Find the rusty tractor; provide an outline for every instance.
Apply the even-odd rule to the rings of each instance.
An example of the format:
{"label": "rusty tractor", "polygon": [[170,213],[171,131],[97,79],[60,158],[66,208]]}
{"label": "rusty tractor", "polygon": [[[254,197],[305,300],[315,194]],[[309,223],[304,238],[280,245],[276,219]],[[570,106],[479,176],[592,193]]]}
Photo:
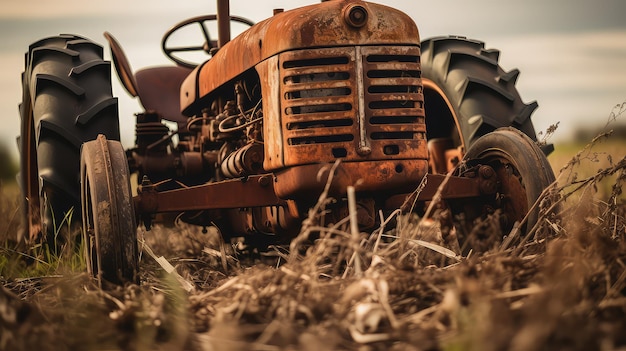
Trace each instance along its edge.
{"label": "rusty tractor", "polygon": [[[156,214],[176,214],[181,221],[200,226],[217,226],[225,239],[241,236],[257,242],[287,242],[299,232],[302,221],[324,188],[331,165],[339,161],[328,193],[337,200],[328,207],[327,221],[335,221],[345,214],[347,186],[355,186],[359,227],[363,232],[378,226],[377,211],[397,209],[421,182],[425,187],[414,197],[416,212],[432,199],[443,182],[442,203],[449,209],[461,245],[474,221],[497,212],[504,233],[522,221],[527,229],[537,221],[538,211],[532,204],[555,178],[545,156],[552,146],[539,147],[530,117],[537,103],[523,103],[515,86],[518,70],[504,71],[498,64],[499,51],[485,48],[482,42],[454,36],[421,40],[414,20],[396,9],[359,0],[331,0],[288,11],[275,10],[272,16],[258,24],[230,14],[228,0],[217,0],[218,14],[191,18],[176,25],[162,38],[162,50],[175,64],[132,71],[122,48],[113,36],[105,32],[115,69],[128,94],[139,99],[145,111],[136,114],[136,144],[127,151],[120,144],[117,99],[111,95],[111,63],[103,59],[103,47],[78,35],[61,35],[33,42],[26,55],[21,112],[21,186],[25,200],[26,238],[48,237],[71,210],[81,220],[89,270],[100,280],[115,283],[136,282],[138,266],[137,224],[150,228]],[[202,42],[186,45],[176,44],[176,33],[190,28],[200,31]],[[250,27],[231,40],[230,22],[236,22]],[[218,35],[216,41],[208,31],[207,22],[217,23]],[[205,54],[201,62],[190,61],[186,54]],[[131,176],[138,175],[136,196],[131,191]]]}

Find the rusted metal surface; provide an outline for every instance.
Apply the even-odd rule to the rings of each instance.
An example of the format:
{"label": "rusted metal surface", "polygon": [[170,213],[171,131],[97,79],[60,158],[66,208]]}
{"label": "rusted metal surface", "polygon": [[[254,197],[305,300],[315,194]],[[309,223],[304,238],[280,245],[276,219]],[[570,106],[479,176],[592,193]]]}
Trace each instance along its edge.
{"label": "rusted metal surface", "polygon": [[[493,172],[497,177],[502,194],[503,194],[499,204],[510,222],[521,221],[528,212],[529,207],[527,191],[522,183],[522,178],[515,166],[511,164],[511,160],[501,159],[501,167],[497,167]],[[539,182],[533,178],[532,180],[526,180],[526,182]],[[540,169],[541,165],[538,163],[536,169]]]}
{"label": "rusted metal surface", "polygon": [[[337,169],[330,191],[331,195],[345,195],[345,188],[349,185],[354,185],[358,192],[377,192],[380,197],[390,196],[395,193],[407,193],[413,190],[427,171],[427,162],[423,160],[401,160],[399,161],[376,161],[350,162],[342,163]],[[287,168],[282,171],[276,173],[276,182],[274,186],[278,196],[285,199],[315,197],[319,195],[324,187],[331,165],[318,163]]]}
{"label": "rusted metal surface", "polygon": [[221,168],[222,172],[226,177],[235,178],[249,174],[253,174],[257,173],[263,169],[262,167],[264,154],[263,153],[263,145],[257,142],[253,142],[246,145],[233,152],[224,159],[221,163]]}
{"label": "rusted metal surface", "polygon": [[[427,143],[423,85],[421,74],[419,36],[414,23],[405,15],[390,8],[355,0],[325,2],[287,12],[276,11],[273,17],[255,26],[219,49],[212,59],[195,69],[181,85],[182,112],[191,116],[186,125],[190,137],[182,141],[176,150],[160,142],[169,138],[156,121],[146,119],[144,125],[138,124],[138,146],[132,155],[139,169],[157,182],[182,176],[204,176],[207,183],[166,190],[144,179],[134,200],[136,209],[149,226],[153,213],[182,212],[182,220],[201,225],[216,223],[233,235],[255,233],[295,235],[303,215],[324,190],[331,168],[335,171],[328,195],[338,200],[328,208],[328,220],[337,221],[345,216],[347,186],[354,186],[357,193],[357,219],[361,229],[375,227],[377,210],[399,208],[426,176],[426,185],[413,200],[423,203],[432,200],[438,191],[443,200],[480,199],[493,198],[499,188],[501,175],[489,165],[480,165],[450,177],[443,175],[455,169],[464,154],[463,145],[457,147],[449,135]],[[220,8],[220,17],[228,18],[227,9]]]}
{"label": "rusted metal surface", "polygon": [[282,205],[274,206],[233,209],[222,211],[221,217],[226,224],[223,225],[224,229],[228,231],[227,235],[232,236],[251,234],[266,234],[273,235],[276,240],[283,236],[290,237],[300,229],[301,220],[298,213],[291,210],[292,206],[287,202]]}
{"label": "rusted metal surface", "polygon": [[[414,193],[408,194],[399,194],[391,196],[385,200],[384,207],[390,209],[402,208],[404,211],[408,211],[416,201],[424,202],[432,200],[446,178],[446,175],[436,174],[428,174],[424,186],[419,192],[419,194]],[[484,195],[480,189],[480,179],[463,177],[452,176],[446,182],[439,195],[442,199],[446,200],[462,198],[475,198]]]}
{"label": "rusted metal surface", "polygon": [[133,97],[138,96],[137,88],[137,84],[129,62],[121,46],[115,37],[110,32],[104,32],[104,36],[108,41],[111,51],[111,56],[114,62],[114,66],[117,74],[127,92]]}
{"label": "rusted metal surface", "polygon": [[230,26],[230,13],[229,0],[217,0],[217,11],[218,33],[218,48],[220,48],[230,41],[231,37]]}
{"label": "rusted metal surface", "polygon": [[[194,105],[195,100],[213,92],[219,87],[246,71],[253,68],[259,63],[282,52],[314,47],[373,45],[402,45],[419,46],[420,40],[417,27],[409,16],[397,10],[384,6],[356,0],[330,1],[280,13],[256,25],[232,40],[218,51],[211,60],[196,69],[196,74],[192,74],[184,83],[181,92],[181,107],[187,116],[200,106]],[[356,3],[368,11],[367,23],[357,29],[346,22],[342,14],[345,7]]]}
{"label": "rusted metal surface", "polygon": [[281,115],[280,125],[274,125],[274,118],[264,125],[264,131],[281,129],[283,139],[275,142],[283,142],[284,156],[264,165],[268,169],[276,169],[288,166],[318,162],[331,162],[338,158],[347,161],[360,160],[407,159],[427,159],[422,88],[419,76],[419,47],[393,46],[361,47],[346,47],[292,51],[281,54],[279,59],[282,64],[280,71],[280,111],[270,111]]}
{"label": "rusted metal surface", "polygon": [[[208,62],[196,68],[183,83],[181,89],[181,106],[185,114],[195,115],[187,126],[196,137],[181,144],[185,148],[164,164],[182,163],[182,155],[199,151],[208,165],[214,164],[215,179],[209,184],[161,192],[147,182],[135,200],[139,213],[205,211],[204,215],[196,214],[193,221],[209,221],[209,210],[238,209],[219,213],[231,219],[228,225],[234,232],[270,232],[294,227],[281,222],[281,217],[290,223],[299,218],[297,207],[315,200],[324,187],[331,164],[340,158],[330,195],[342,198],[348,185],[355,185],[360,197],[361,227],[372,226],[381,201],[395,194],[411,192],[428,171],[428,156],[420,60],[419,35],[414,22],[405,14],[387,7],[355,0],[326,2],[286,12],[276,11],[273,17],[255,26],[219,49]],[[151,158],[139,152],[135,158],[146,165]],[[280,215],[278,208],[291,208],[288,216]],[[258,88],[261,92],[255,98],[248,92]],[[261,117],[253,114],[260,107]],[[245,224],[235,226],[237,219]]]}
{"label": "rusted metal surface", "polygon": [[233,179],[196,186],[166,191],[154,192],[149,188],[142,187],[139,194],[134,198],[137,213],[178,212],[201,210],[269,206],[277,206],[285,203],[275,195],[273,176],[265,174],[252,176],[240,179]]}
{"label": "rusted metal surface", "polygon": [[[128,93],[140,99],[145,111],[137,114],[135,146],[125,152],[119,142],[108,141],[102,136],[82,144],[80,172],[81,206],[88,269],[100,279],[119,283],[137,281],[136,219],[149,230],[154,220],[172,217],[155,215],[172,212],[177,220],[204,227],[217,226],[223,238],[244,237],[248,244],[282,244],[296,236],[324,190],[327,196],[315,225],[340,224],[349,219],[353,231],[370,231],[386,224],[379,214],[399,209],[435,219],[430,204],[441,210],[442,236],[454,225],[457,239],[463,241],[476,221],[495,214],[505,233],[523,220],[531,228],[539,213],[532,204],[554,179],[550,166],[535,142],[516,129],[497,130],[480,137],[473,134],[489,130],[478,126],[463,131],[460,124],[484,114],[456,115],[456,108],[466,102],[487,108],[493,99],[462,99],[453,105],[446,93],[464,88],[463,84],[440,87],[431,79],[433,40],[422,49],[418,29],[410,16],[392,8],[359,0],[327,1],[289,11],[275,10],[272,17],[256,25],[245,18],[230,15],[229,0],[217,0],[217,14],[193,17],[177,24],[165,33],[161,45],[164,53],[178,66],[146,68],[133,73],[118,41],[106,32],[117,72]],[[36,143],[42,140],[33,124],[29,91],[25,91],[22,113],[22,176],[28,221],[24,235],[33,237],[46,230],[49,201],[55,196],[40,197],[42,177],[38,170]],[[202,36],[198,43],[174,45],[184,29],[197,28]],[[442,55],[443,81],[453,76],[466,78],[473,73],[450,66]],[[103,103],[96,101],[94,107],[76,121],[82,128],[99,107],[115,105],[112,97]],[[211,58],[200,64],[182,59],[179,54],[194,51]],[[231,41],[230,21],[252,26]],[[142,179],[134,198],[131,194],[129,180],[131,171]],[[64,48],[45,51],[68,53],[72,60],[80,56],[66,40]],[[89,62],[70,69],[70,75],[79,75],[93,65]],[[208,21],[217,21],[218,39],[208,33]],[[65,123],[53,124],[52,132],[65,131]],[[71,40],[73,47],[86,45],[84,40]],[[79,99],[92,93],[80,88]],[[61,88],[73,85],[72,81],[63,82]],[[537,175],[532,172],[538,168],[545,169]],[[467,151],[464,140],[473,144]],[[470,48],[483,45],[473,41]],[[468,51],[469,59],[479,57]],[[490,66],[500,73],[499,65]]]}

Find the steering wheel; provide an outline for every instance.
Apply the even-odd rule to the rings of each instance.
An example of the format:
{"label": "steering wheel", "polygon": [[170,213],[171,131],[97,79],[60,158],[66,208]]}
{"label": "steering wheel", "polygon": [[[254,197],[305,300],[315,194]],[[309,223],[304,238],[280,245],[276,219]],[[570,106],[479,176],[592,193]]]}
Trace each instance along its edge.
{"label": "steering wheel", "polygon": [[[165,33],[161,43],[162,49],[166,56],[180,66],[191,68],[195,68],[198,64],[184,60],[177,56],[176,54],[180,52],[205,52],[207,55],[212,56],[212,49],[217,47],[217,40],[211,40],[209,32],[205,24],[207,22],[217,20],[217,15],[211,14],[212,15],[207,15],[190,18],[177,24]],[[198,24],[200,28],[205,41],[204,45],[194,46],[182,46],[172,47],[168,45],[168,40],[173,33],[182,28],[194,24]],[[255,23],[248,19],[237,16],[230,16],[230,21],[241,23],[248,26],[253,26]]]}

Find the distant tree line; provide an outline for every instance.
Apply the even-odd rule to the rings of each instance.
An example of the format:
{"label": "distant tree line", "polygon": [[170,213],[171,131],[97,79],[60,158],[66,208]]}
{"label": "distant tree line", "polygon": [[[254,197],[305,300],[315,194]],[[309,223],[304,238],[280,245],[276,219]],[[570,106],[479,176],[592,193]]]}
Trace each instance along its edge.
{"label": "distant tree line", "polygon": [[14,158],[12,153],[8,146],[4,143],[0,141],[0,180],[7,181],[13,181],[16,179],[15,177],[19,169],[18,161]]}
{"label": "distant tree line", "polygon": [[611,130],[613,131],[611,135],[611,140],[619,140],[626,141],[626,124],[622,123],[618,124],[615,123],[610,125],[606,129],[596,128],[577,128],[574,134],[574,140],[582,142],[588,142],[590,141],[599,134],[606,131]]}

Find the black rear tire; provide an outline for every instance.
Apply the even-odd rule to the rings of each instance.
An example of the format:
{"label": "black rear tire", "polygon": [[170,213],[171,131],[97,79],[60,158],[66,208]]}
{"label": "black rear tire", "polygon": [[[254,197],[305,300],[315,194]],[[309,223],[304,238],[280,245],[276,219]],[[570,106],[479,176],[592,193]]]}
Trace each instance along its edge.
{"label": "black rear tire", "polygon": [[[466,151],[480,137],[499,128],[511,126],[520,130],[535,141],[536,135],[530,116],[538,105],[535,101],[527,104],[522,101],[515,85],[519,72],[516,68],[506,73],[498,64],[499,51],[494,49],[485,49],[483,42],[460,37],[450,36],[427,39],[421,43],[421,58],[427,130],[427,140],[446,139],[450,141],[450,147],[461,147]],[[553,149],[551,145],[543,147],[543,152],[547,154]]]}
{"label": "black rear tire", "polygon": [[21,122],[21,135],[19,140],[21,153],[21,168],[20,181],[23,195],[26,200],[24,211],[27,223],[25,237],[33,241],[42,234],[50,240],[64,223],[77,224],[80,220],[79,170],[80,164],[80,147],[84,142],[95,139],[99,133],[111,140],[120,140],[117,99],[112,96],[110,62],[103,60],[103,48],[88,39],[73,35],[61,35],[41,40],[31,45],[26,55],[25,70],[22,76],[23,84],[23,98],[20,106]]}

